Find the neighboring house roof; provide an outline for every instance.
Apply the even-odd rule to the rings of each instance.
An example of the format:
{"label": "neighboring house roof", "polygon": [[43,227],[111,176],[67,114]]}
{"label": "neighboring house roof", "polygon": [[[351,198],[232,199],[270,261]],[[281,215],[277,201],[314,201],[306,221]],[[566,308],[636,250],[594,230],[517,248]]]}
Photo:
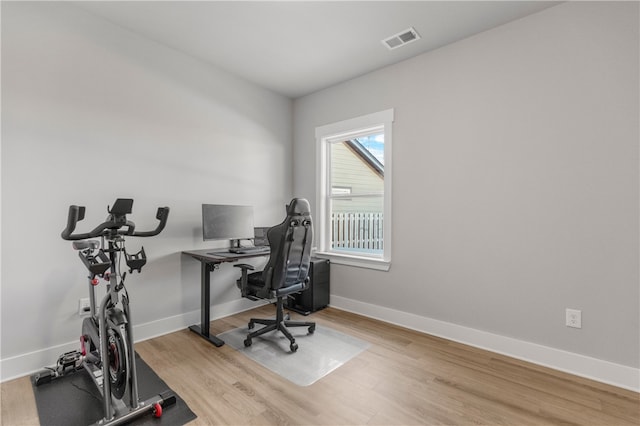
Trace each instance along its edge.
{"label": "neighboring house roof", "polygon": [[383,178],[384,176],[384,165],[367,149],[356,139],[358,138],[346,141],[346,145],[359,157],[380,177]]}

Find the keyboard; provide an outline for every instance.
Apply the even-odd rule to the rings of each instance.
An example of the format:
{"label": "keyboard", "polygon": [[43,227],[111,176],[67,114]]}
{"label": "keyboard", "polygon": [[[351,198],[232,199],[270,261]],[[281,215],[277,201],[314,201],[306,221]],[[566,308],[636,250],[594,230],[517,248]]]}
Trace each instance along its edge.
{"label": "keyboard", "polygon": [[229,249],[229,253],[244,254],[265,253],[269,253],[270,251],[270,247],[268,246],[258,246],[256,247],[247,247],[233,248]]}
{"label": "keyboard", "polygon": [[258,246],[256,247],[250,247],[232,248],[225,250],[223,249],[219,251],[207,252],[207,255],[210,255],[223,258],[242,257],[242,255],[265,254],[270,254],[270,246]]}

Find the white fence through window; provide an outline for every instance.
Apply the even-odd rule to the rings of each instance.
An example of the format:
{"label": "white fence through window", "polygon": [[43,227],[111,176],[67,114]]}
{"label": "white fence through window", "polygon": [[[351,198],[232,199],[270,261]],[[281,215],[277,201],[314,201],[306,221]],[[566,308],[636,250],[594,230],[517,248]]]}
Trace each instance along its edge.
{"label": "white fence through window", "polygon": [[332,234],[331,239],[332,245],[332,249],[351,249],[372,250],[379,251],[383,250],[383,213],[371,213],[361,212],[359,213],[332,213]]}

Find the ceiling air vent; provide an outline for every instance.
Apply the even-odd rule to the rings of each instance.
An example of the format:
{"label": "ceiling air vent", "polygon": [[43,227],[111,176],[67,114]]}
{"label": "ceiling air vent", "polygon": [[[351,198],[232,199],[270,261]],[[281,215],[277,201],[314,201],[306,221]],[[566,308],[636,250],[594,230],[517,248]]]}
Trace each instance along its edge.
{"label": "ceiling air vent", "polygon": [[413,27],[411,27],[399,33],[385,39],[381,41],[388,49],[392,50],[412,42],[421,38]]}

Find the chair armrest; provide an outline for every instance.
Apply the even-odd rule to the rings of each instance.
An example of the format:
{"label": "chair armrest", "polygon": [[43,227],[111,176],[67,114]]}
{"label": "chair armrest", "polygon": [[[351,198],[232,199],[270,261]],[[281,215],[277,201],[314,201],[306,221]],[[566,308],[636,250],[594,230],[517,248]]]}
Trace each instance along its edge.
{"label": "chair armrest", "polygon": [[237,264],[232,266],[237,267],[243,269],[243,273],[246,270],[255,270],[255,267],[251,265],[247,264]]}
{"label": "chair armrest", "polygon": [[241,269],[242,274],[241,278],[237,280],[237,286],[241,291],[241,296],[246,298],[250,298],[248,292],[248,271],[251,270],[251,271],[256,269],[253,266],[248,264],[238,264],[233,266]]}

